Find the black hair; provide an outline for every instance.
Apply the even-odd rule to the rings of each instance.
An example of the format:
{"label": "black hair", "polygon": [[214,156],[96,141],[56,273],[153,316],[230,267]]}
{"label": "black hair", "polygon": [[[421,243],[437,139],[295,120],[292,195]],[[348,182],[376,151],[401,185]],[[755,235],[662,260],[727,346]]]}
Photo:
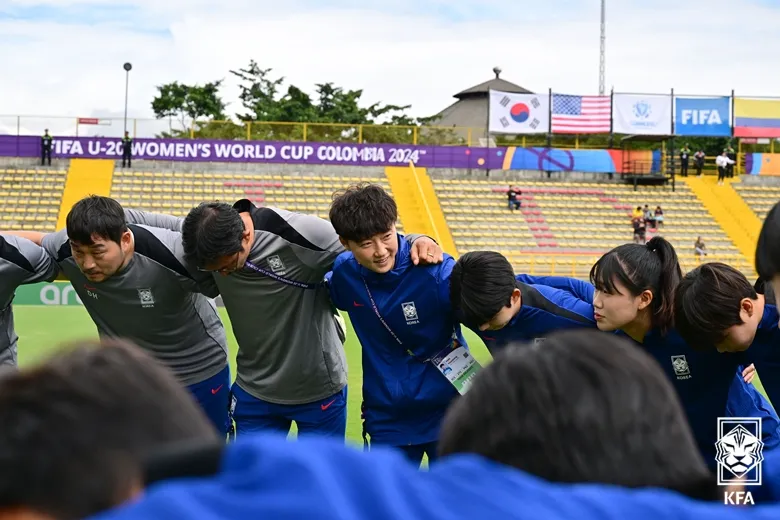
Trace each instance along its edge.
{"label": "black hair", "polygon": [[652,325],[665,332],[674,325],[674,291],[682,276],[682,272],[677,255],[672,245],[662,237],[656,236],[645,244],[628,243],[617,247],[606,253],[595,263],[590,272],[590,283],[598,290],[611,294],[617,293],[616,282],[620,282],[635,297],[648,289],[654,296],[651,304]]}
{"label": "black hair", "polygon": [[757,242],[755,257],[756,270],[760,278],[771,281],[776,276],[780,273],[780,202],[777,202],[770,210],[765,217]]}
{"label": "black hair", "polygon": [[97,237],[104,240],[109,240],[119,244],[122,236],[128,229],[124,210],[119,202],[109,197],[94,195],[90,195],[80,200],[73,205],[66,218],[66,229],[69,240],[75,243],[88,246],[94,244],[93,237]]}
{"label": "black hair", "polygon": [[676,392],[656,361],[641,349],[619,336],[583,329],[554,332],[542,344],[514,344],[501,351],[475,378],[468,392],[450,405],[442,424],[438,452],[443,456],[459,453],[472,453],[521,470],[551,482],[566,483],[599,483],[630,487],[658,487],[672,489],[697,498],[714,499],[717,486],[697,446]]}
{"label": "black hair", "polygon": [[99,343],[86,342],[68,347],[43,365],[18,371],[9,370],[0,378],[0,511],[25,510],[63,520],[86,518],[113,507],[130,498],[144,480],[147,458],[157,450],[172,443],[194,441],[219,443],[220,439],[214,428],[194,399],[166,367],[134,345],[117,340],[105,340]]}
{"label": "black hair", "polygon": [[239,212],[229,204],[218,202],[209,202],[200,204],[191,210],[185,218],[182,227],[182,240],[185,257],[199,267],[203,268],[213,264],[223,257],[235,254],[242,251],[242,238],[245,231],[245,225]]}
{"label": "black hair", "polygon": [[768,304],[772,305],[776,305],[776,302],[774,292],[771,281],[767,280],[763,278],[759,277],[754,284],[754,288],[758,294],[764,295],[765,301]]}
{"label": "black hair", "polygon": [[370,183],[359,183],[334,193],[329,213],[329,219],[336,232],[342,239],[355,242],[359,242],[389,231],[397,221],[398,217],[397,205],[393,198],[379,185]]}
{"label": "black hair", "polygon": [[685,275],[677,287],[675,297],[675,328],[684,340],[693,348],[704,350],[713,348],[724,339],[728,328],[735,325],[741,325],[743,321],[740,316],[741,302],[744,298],[756,300],[757,292],[744,275],[732,267],[722,263],[712,262],[703,264]]}
{"label": "black hair", "polygon": [[488,322],[505,307],[510,305],[512,293],[517,286],[514,271],[509,261],[499,253],[491,251],[476,251],[463,254],[457,261],[450,276],[450,300],[454,315],[461,323],[475,329]]}

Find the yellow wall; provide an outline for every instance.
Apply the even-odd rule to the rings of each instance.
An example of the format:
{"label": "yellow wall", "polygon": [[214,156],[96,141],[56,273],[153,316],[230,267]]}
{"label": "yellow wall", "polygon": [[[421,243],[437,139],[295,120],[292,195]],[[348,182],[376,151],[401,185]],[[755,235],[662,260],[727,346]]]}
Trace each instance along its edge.
{"label": "yellow wall", "polygon": [[71,159],[67,175],[62,199],[58,215],[57,230],[65,228],[67,215],[74,204],[88,195],[96,195],[109,196],[111,189],[115,164],[113,160],[97,159]]}
{"label": "yellow wall", "polygon": [[419,233],[428,235],[435,239],[446,253],[458,257],[454,242],[431,181],[424,168],[411,167],[387,167],[385,171],[399,211],[399,217],[403,225],[405,233]]}
{"label": "yellow wall", "polygon": [[761,228],[761,222],[752,210],[731,186],[732,182],[739,182],[739,179],[726,179],[725,185],[717,185],[715,177],[689,177],[677,178],[687,184],[746,259],[753,265],[758,236]]}

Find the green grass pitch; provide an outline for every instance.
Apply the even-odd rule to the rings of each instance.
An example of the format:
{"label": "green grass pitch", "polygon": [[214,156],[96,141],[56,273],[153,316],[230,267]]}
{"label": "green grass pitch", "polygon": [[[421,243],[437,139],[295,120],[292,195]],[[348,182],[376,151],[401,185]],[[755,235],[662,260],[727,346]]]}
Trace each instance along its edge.
{"label": "green grass pitch", "polygon": [[[58,306],[15,305],[14,310],[15,326],[19,339],[18,353],[20,366],[28,365],[45,359],[57,349],[69,342],[97,337],[95,326],[82,306]],[[360,345],[347,319],[348,337],[345,347],[349,373],[347,438],[354,443],[362,443],[360,413],[362,373]],[[483,364],[489,362],[490,356],[482,341],[470,331],[466,330],[466,338],[475,357]],[[221,307],[220,314],[227,329],[230,351],[231,374],[235,377],[235,354],[237,348],[226,311]]]}
{"label": "green grass pitch", "polygon": [[[57,306],[16,305],[14,311],[16,332],[19,336],[19,365],[24,366],[44,359],[64,344],[81,339],[97,337],[95,326],[82,306]],[[345,346],[349,372],[348,411],[347,436],[348,440],[357,444],[362,443],[361,432],[360,409],[362,381],[362,369],[359,343],[347,319],[348,337]],[[468,343],[474,355],[483,366],[488,363],[491,358],[482,341],[469,330],[464,329]],[[220,314],[225,324],[229,338],[231,373],[235,378],[235,361],[236,343],[231,330],[228,317],[224,309],[220,309]],[[753,382],[760,392],[765,393],[757,376]]]}

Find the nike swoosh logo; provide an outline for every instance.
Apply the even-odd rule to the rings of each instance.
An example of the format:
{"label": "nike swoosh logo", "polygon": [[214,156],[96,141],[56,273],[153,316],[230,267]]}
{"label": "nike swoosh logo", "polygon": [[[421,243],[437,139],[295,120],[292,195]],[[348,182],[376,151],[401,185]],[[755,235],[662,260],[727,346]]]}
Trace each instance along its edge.
{"label": "nike swoosh logo", "polygon": [[221,385],[215,389],[212,389],[211,391],[212,395],[216,395],[220,390],[223,386],[224,385]]}
{"label": "nike swoosh logo", "polygon": [[322,404],[321,406],[321,410],[324,411],[325,411],[334,403],[336,399],[333,399],[332,401],[326,404]]}
{"label": "nike swoosh logo", "polygon": [[359,303],[355,301],[353,301],[353,305],[356,307],[363,307],[364,305]]}

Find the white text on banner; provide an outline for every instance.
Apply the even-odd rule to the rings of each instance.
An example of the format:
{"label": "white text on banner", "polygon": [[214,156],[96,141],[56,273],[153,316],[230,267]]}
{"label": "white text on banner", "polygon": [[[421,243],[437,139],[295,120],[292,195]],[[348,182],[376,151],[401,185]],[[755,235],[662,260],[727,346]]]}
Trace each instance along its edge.
{"label": "white text on banner", "polygon": [[668,95],[647,95],[625,94],[614,94],[613,107],[613,132],[620,134],[645,135],[669,135],[672,131],[672,97]]}
{"label": "white text on banner", "polygon": [[491,90],[489,97],[489,132],[494,133],[519,134],[531,134],[548,133],[550,124],[550,118],[549,114],[550,106],[549,94],[518,94]]}

